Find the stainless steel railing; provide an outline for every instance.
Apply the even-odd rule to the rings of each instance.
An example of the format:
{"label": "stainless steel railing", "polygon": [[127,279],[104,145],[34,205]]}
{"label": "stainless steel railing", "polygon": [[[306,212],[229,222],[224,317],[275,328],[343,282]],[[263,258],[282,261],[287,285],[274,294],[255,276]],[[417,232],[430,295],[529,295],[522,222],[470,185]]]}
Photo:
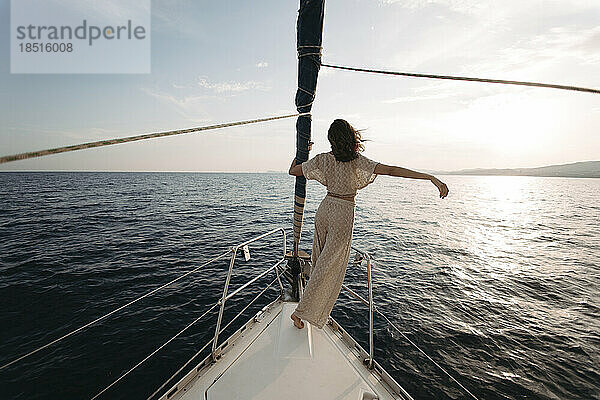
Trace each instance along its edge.
{"label": "stainless steel railing", "polygon": [[374,313],[375,309],[373,301],[372,284],[372,269],[371,258],[369,254],[354,247],[351,248],[356,252],[354,262],[356,264],[361,264],[364,259],[367,265],[368,301],[344,284],[343,283],[342,288],[349,292],[354,297],[369,307],[369,357],[365,361],[369,369],[373,368],[374,350],[374,340],[373,336],[374,326]]}
{"label": "stainless steel railing", "polygon": [[342,288],[348,292],[353,297],[362,303],[369,306],[369,356],[365,361],[369,368],[373,368],[374,363],[373,324],[373,317],[374,313],[378,313],[387,323],[411,345],[417,350],[460,387],[468,395],[475,400],[479,399],[451,374],[422,349],[413,341],[395,324],[380,310],[374,306],[372,291],[372,273],[371,258],[369,254],[353,247],[351,248],[357,253],[355,257],[355,263],[362,263],[363,259],[367,261],[368,300],[364,298],[346,285],[342,284]]}
{"label": "stainless steel railing", "polygon": [[[222,298],[214,304],[206,311],[132,367],[122,374],[92,398],[97,398],[124,378],[186,331],[218,306],[220,307],[214,338],[201,349],[184,367],[212,342],[212,353],[214,358],[216,352],[218,336],[228,327],[251,305],[277,281],[280,288],[280,297],[283,293],[283,285],[280,278],[280,264],[285,261],[286,247],[286,234],[284,228],[277,228],[239,244],[215,257],[148,292],[95,319],[45,344],[19,356],[11,361],[0,366],[0,371],[57,343],[71,336],[75,335],[126,308],[150,296],[199,271],[208,265],[221,259],[232,253],[228,273]],[[283,257],[272,266],[248,281],[231,293],[227,293],[237,253],[241,249],[249,256],[248,245],[278,232],[282,233]],[[273,270],[276,272],[276,278],[269,284],[233,318],[225,327],[221,329],[222,320],[225,302]],[[182,370],[180,368],[167,382]],[[151,396],[155,395],[158,391]]]}
{"label": "stainless steel railing", "polygon": [[[176,334],[116,379],[93,397],[92,400],[99,397],[146,361],[203,318],[219,305],[220,308],[214,337],[207,343],[159,388],[148,398],[152,398],[165,388],[168,383],[205,349],[212,343],[212,355],[213,359],[217,357],[217,342],[219,334],[224,331],[245,311],[273,285],[276,280],[279,284],[280,290],[280,297],[283,292],[283,285],[280,278],[279,266],[286,258],[282,258],[269,268],[248,281],[231,293],[228,293],[228,288],[236,258],[238,252],[241,248],[249,260],[249,251],[248,244],[252,243],[281,231],[283,238],[283,253],[285,257],[286,250],[286,235],[283,228],[277,228],[232,247],[224,253],[210,260],[201,266],[205,266],[224,257],[231,252],[232,253],[224,290],[223,296],[200,316],[196,318],[190,323]],[[276,278],[270,283],[222,328],[221,326],[225,302],[274,269],[276,273]],[[197,270],[195,269],[147,294],[144,297],[149,295],[159,290]]]}
{"label": "stainless steel railing", "polygon": [[[211,352],[214,361],[218,356],[217,352],[218,342],[218,338],[221,331],[221,326],[224,309],[226,301],[234,296],[254,282],[264,276],[271,271],[275,270],[280,288],[282,294],[283,292],[283,286],[280,278],[279,265],[285,260],[286,250],[286,234],[284,228],[277,228],[239,244],[231,249],[232,254],[220,304],[219,312],[215,329],[215,334],[212,343],[212,348]],[[255,277],[231,293],[228,293],[230,280],[232,275],[234,266],[238,251],[243,248],[244,253],[249,255],[248,245],[269,236],[276,234],[276,233],[281,232],[283,237],[283,257],[271,267]]]}

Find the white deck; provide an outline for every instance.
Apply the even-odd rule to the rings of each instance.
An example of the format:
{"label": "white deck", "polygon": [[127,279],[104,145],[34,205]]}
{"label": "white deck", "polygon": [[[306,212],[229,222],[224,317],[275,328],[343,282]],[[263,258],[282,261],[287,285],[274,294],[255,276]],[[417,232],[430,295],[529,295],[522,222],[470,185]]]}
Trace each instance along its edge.
{"label": "white deck", "polygon": [[221,356],[216,363],[206,362],[197,367],[163,398],[184,400],[281,399],[349,399],[353,400],[382,399],[411,399],[377,364],[375,371],[368,370],[363,364],[364,351],[348,341],[349,336],[334,323],[326,325],[322,330],[312,327],[307,322],[304,329],[300,330],[294,327],[290,315],[298,303],[275,301],[259,317],[248,323],[241,333],[232,335],[223,345]]}

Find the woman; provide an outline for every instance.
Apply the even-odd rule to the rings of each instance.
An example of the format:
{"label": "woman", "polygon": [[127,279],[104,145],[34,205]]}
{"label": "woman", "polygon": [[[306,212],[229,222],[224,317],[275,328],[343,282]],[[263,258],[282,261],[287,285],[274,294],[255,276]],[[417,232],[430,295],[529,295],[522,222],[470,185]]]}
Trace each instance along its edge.
{"label": "woman", "polygon": [[359,153],[364,150],[359,131],[355,130],[346,120],[336,119],[331,125],[328,131],[328,138],[331,145],[331,152],[320,154],[297,166],[295,158],[289,170],[290,175],[299,176],[303,175],[308,179],[315,179],[327,187],[328,191],[316,212],[310,277],[299,304],[291,316],[295,326],[301,330],[304,326],[303,319],[320,329],[325,324],[341,289],[349,259],[352,235],[356,192],[374,181],[377,175],[388,175],[398,177],[429,180],[438,188],[441,198],[448,196],[448,188],[443,182],[430,175],[395,166],[390,166],[375,162]]}

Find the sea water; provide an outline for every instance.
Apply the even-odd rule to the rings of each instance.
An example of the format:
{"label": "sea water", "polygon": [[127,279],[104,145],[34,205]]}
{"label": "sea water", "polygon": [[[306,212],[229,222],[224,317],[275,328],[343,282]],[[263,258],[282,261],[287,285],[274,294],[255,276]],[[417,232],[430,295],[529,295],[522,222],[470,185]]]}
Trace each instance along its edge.
{"label": "sea water", "polygon": [[[429,182],[380,177],[357,195],[353,245],[373,255],[374,302],[405,334],[480,399],[600,399],[600,179],[445,176],[451,194],[443,201]],[[198,266],[237,243],[280,226],[286,229],[288,249],[292,237],[293,178],[283,174],[157,173],[0,173],[0,363],[5,363],[84,324]],[[216,262],[89,328],[0,372],[0,399],[85,399],[93,396],[200,315],[221,296],[229,258]],[[468,398],[466,394],[379,317],[375,321],[375,358],[416,399]],[[145,399],[214,335],[214,311],[106,392],[103,398]],[[250,262],[239,257],[232,282],[233,289],[274,263],[283,252],[280,234],[250,246]],[[368,309],[342,292],[332,314],[364,347],[368,348]],[[317,183],[309,182],[301,248],[310,251],[315,211],[326,190]],[[227,303],[224,321],[229,321],[275,277],[270,274]],[[345,284],[366,295],[365,268],[349,266]],[[229,333],[279,294],[276,286],[269,290],[232,325]]]}

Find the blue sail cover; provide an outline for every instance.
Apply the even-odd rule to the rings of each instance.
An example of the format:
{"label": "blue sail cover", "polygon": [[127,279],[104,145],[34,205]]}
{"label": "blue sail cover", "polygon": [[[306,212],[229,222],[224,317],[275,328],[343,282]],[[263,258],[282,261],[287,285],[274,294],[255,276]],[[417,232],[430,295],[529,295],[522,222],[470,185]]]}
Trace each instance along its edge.
{"label": "blue sail cover", "polygon": [[[315,96],[317,81],[321,60],[321,51],[324,8],[324,0],[300,0],[300,6],[297,24],[298,74],[298,88],[295,99],[296,106],[299,113],[310,113]],[[298,164],[308,160],[309,156],[308,146],[311,139],[311,115],[302,115],[297,118],[296,129],[296,160]],[[306,193],[306,180],[304,176],[296,177],[295,188],[294,227],[294,253],[297,254],[298,246],[300,239]]]}

